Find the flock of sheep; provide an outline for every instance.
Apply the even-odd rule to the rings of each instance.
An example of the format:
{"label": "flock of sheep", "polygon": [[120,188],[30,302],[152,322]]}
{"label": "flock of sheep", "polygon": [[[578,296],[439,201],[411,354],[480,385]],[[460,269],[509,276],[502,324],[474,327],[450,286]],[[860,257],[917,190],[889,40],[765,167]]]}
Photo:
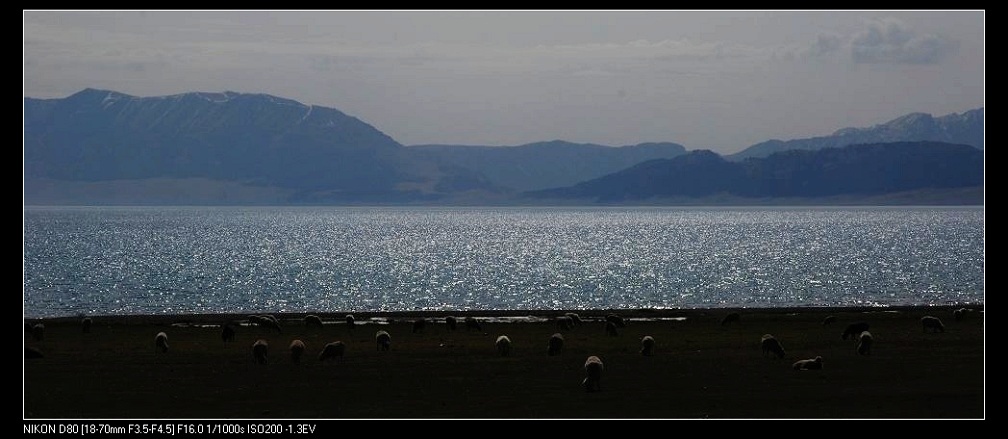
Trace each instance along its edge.
{"label": "flock of sheep", "polygon": [[[584,364],[585,376],[582,383],[585,390],[591,392],[600,390],[601,375],[604,368],[602,361],[598,355],[590,355]],[[343,341],[335,341],[326,344],[319,353],[317,357],[319,361],[342,359],[345,353],[346,345]],[[251,315],[246,320],[246,324],[282,333],[282,328],[277,318],[271,315]],[[252,358],[255,363],[264,365],[268,363],[269,344],[266,339],[255,339],[251,349]],[[570,330],[584,323],[577,313],[567,313],[552,320],[558,330]],[[306,350],[306,344],[301,339],[293,339],[287,347],[292,364],[300,364]],[[617,314],[608,314],[604,320],[606,333],[611,336],[618,336],[618,329],[626,326],[626,321]],[[561,355],[564,344],[564,337],[561,332],[555,332],[549,338],[547,344],[547,355],[552,356]],[[391,334],[385,330],[377,330],[375,334],[376,350],[381,351],[389,351],[391,347]],[[495,340],[495,346],[500,356],[509,356],[512,351],[512,340],[506,335],[500,335]],[[641,338],[640,353],[645,356],[654,356],[655,342],[653,336],[647,335]],[[155,335],[155,352],[168,353],[168,335],[162,331]],[[230,323],[221,325],[221,338],[224,343],[233,342],[235,338],[235,329]],[[315,315],[308,315],[304,317],[305,328],[320,329],[324,326],[322,319]],[[478,320],[471,316],[464,319],[466,330],[482,332],[482,328]],[[427,321],[422,318],[414,321],[412,325],[412,333],[420,333],[424,331]],[[444,319],[448,331],[457,330],[457,319],[451,315]],[[355,318],[350,314],[345,317],[347,328],[352,331],[355,326]],[[31,329],[41,339],[44,328],[40,322]],[[90,330],[90,319],[85,320],[85,332]]]}
{"label": "flock of sheep", "polygon": [[[870,331],[868,322],[858,321],[847,325],[841,335],[841,339],[854,341],[855,353],[859,355],[870,355],[872,346],[874,342],[874,337]],[[772,354],[779,358],[784,358],[785,352],[781,343],[772,334],[764,334],[761,339],[761,345],[764,356]],[[794,370],[822,370],[824,361],[820,355],[814,358],[798,360],[792,364]],[[944,332],[944,325],[938,317],[927,315],[920,319],[921,327],[924,332]],[[961,320],[965,314],[971,310],[965,308],[959,308],[953,313],[956,320]],[[822,323],[825,326],[836,322],[836,317],[832,315],[825,317]],[[732,320],[736,321],[740,318],[736,315]]]}
{"label": "flock of sheep", "polygon": [[[549,356],[561,355],[565,341],[562,331],[568,331],[584,323],[577,313],[567,313],[552,319],[557,331],[548,337],[546,352]],[[870,355],[874,339],[867,322],[854,322],[847,325],[841,335],[841,339],[854,341],[856,355]],[[599,391],[604,364],[598,355],[589,355],[584,364],[584,378],[581,384],[587,392]],[[786,355],[783,345],[773,334],[763,334],[760,341],[763,356],[772,356],[782,360]],[[342,360],[347,346],[342,340],[326,343],[317,355],[318,361]],[[246,319],[247,325],[281,333],[282,328],[278,319],[271,315],[251,315]],[[626,327],[626,320],[616,314],[607,314],[603,320],[606,335],[618,337],[620,329]],[[255,340],[251,348],[252,358],[255,363],[268,364],[268,342],[261,338]],[[291,363],[299,364],[306,351],[306,344],[301,339],[293,339],[287,347]],[[944,332],[945,326],[938,317],[928,315],[921,318],[920,322],[923,332]],[[813,358],[798,360],[791,365],[796,370],[822,370],[824,358],[817,356]],[[512,340],[503,333],[495,338],[495,346],[498,354],[505,357],[511,355],[513,348]],[[377,351],[389,351],[391,347],[391,335],[387,330],[376,330],[374,339]],[[656,343],[652,335],[644,335],[640,341],[640,354],[644,356],[654,356]],[[154,342],[155,352],[165,354],[169,353],[168,334],[164,331],[156,333]],[[36,340],[44,340],[45,328],[43,323],[26,323],[26,331]],[[221,339],[226,343],[235,341],[235,328],[230,324],[223,324],[221,328]],[[324,328],[322,319],[314,315],[308,315],[303,319],[305,327],[315,329]],[[467,316],[464,320],[465,328],[470,331],[483,332],[479,320]],[[729,313],[720,321],[722,326],[741,321],[740,313]],[[421,318],[413,321],[412,333],[423,333],[428,321]],[[40,358],[44,355],[40,350],[26,346],[26,358]],[[444,319],[448,331],[457,331],[457,318],[449,316]],[[91,318],[82,318],[81,325],[83,333],[89,333],[93,324]],[[954,319],[961,320],[973,310],[962,308],[954,311]],[[348,314],[344,320],[349,331],[356,327],[354,315]],[[822,322],[823,327],[836,321],[835,316],[828,316]]]}

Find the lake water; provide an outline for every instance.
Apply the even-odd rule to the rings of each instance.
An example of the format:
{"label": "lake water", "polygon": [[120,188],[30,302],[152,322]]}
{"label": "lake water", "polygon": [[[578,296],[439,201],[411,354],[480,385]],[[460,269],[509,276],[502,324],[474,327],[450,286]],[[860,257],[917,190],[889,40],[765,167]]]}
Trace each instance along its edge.
{"label": "lake water", "polygon": [[984,302],[985,231],[983,207],[858,208],[850,207],[741,208],[617,207],[610,208],[252,207],[24,207],[24,316],[30,318],[80,315],[198,313],[417,311],[421,310],[510,310],[932,305]]}

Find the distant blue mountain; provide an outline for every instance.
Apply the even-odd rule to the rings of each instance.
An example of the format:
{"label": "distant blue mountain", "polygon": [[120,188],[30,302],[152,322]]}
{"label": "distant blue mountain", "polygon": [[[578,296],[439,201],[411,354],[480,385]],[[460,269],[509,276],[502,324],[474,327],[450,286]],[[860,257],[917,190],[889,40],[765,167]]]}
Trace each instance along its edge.
{"label": "distant blue mountain", "polygon": [[510,147],[427,145],[405,147],[371,125],[331,108],[309,105],[271,95],[239,93],[192,93],[155,97],[137,97],[106,90],[87,89],[62,99],[24,99],[24,203],[31,204],[521,204],[565,200],[626,203],[681,198],[691,202],[724,193],[743,200],[800,197],[819,199],[832,196],[870,197],[901,191],[968,189],[973,203],[982,192],[983,151],[967,145],[932,142],[885,143],[824,149],[824,145],[868,138],[898,138],[909,135],[967,138],[983,146],[983,109],[935,119],[925,115],[911,115],[868,129],[845,129],[827,138],[754,145],[747,153],[761,155],[779,146],[791,150],[757,158],[728,160],[709,151],[687,151],[675,143],[649,143],[619,147],[552,141]]}
{"label": "distant blue mountain", "polygon": [[[262,201],[270,203],[398,201],[437,200],[449,193],[470,190],[493,190],[492,185],[471,171],[426,161],[372,126],[332,108],[309,105],[265,94],[221,93],[188,93],[169,96],[140,98],[106,90],[87,89],[63,99],[24,99],[24,166],[26,202],[81,198],[81,202],[108,194],[66,193],[92,187],[103,191],[113,188],[124,193],[124,203],[143,202],[146,195],[136,187],[145,186],[153,199],[183,187],[193,199],[209,203],[234,201],[241,203]],[[205,195],[226,189],[232,194],[245,194],[238,200],[215,200]],[[186,196],[173,195],[175,201],[186,200]]]}
{"label": "distant blue mountain", "polygon": [[593,203],[629,203],[669,199],[686,200],[725,197],[735,200],[776,199],[822,199],[826,197],[872,197],[917,191],[940,191],[970,189],[968,199],[950,200],[951,204],[978,204],[983,202],[975,196],[982,193],[984,178],[984,159],[982,151],[971,146],[934,142],[897,142],[877,144],[865,144],[815,150],[792,150],[773,154],[765,158],[751,158],[741,161],[730,161],[710,151],[694,151],[676,158],[652,160],[606,176],[568,187],[526,192],[526,196],[532,199],[575,199]]}
{"label": "distant blue mountain", "polygon": [[740,152],[725,156],[730,160],[740,160],[752,157],[765,157],[776,152],[791,150],[811,150],[840,147],[856,144],[881,143],[909,141],[930,141],[970,145],[980,149],[984,149],[984,111],[982,107],[959,114],[951,114],[937,118],[925,113],[911,113],[885,123],[866,128],[847,128],[841,129],[828,136],[817,137],[784,141],[780,140],[771,140],[753,145]]}
{"label": "distant blue mountain", "polygon": [[522,191],[570,185],[614,172],[651,159],[674,157],[686,153],[684,146],[673,143],[646,143],[617,147],[589,144],[579,144],[556,140],[515,146],[498,147],[459,145],[415,145],[408,149],[423,152],[427,156],[441,163],[449,164],[472,170],[484,176],[495,185]]}

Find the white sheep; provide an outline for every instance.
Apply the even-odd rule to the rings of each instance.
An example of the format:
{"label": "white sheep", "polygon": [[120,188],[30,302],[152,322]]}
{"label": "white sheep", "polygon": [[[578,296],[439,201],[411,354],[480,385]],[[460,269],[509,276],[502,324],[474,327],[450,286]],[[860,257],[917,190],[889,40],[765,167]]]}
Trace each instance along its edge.
{"label": "white sheep", "polygon": [[512,343],[510,338],[505,335],[501,335],[495,340],[495,345],[499,354],[502,356],[507,356],[511,353]]}
{"label": "white sheep", "polygon": [[221,335],[222,341],[226,343],[229,342],[233,342],[235,337],[235,330],[230,324],[226,323],[222,325]]}
{"label": "white sheep", "polygon": [[930,328],[931,332],[944,332],[944,326],[940,319],[936,317],[932,316],[923,316],[921,319],[923,330],[926,333]]}
{"label": "white sheep", "polygon": [[954,321],[960,321],[966,319],[972,313],[973,309],[963,307],[953,311]]}
{"label": "white sheep", "polygon": [[483,332],[480,323],[475,318],[471,316],[466,316],[464,322],[467,329],[471,331],[474,330],[479,332]]}
{"label": "white sheep", "polygon": [[619,336],[617,326],[613,321],[607,321],[605,327],[606,334],[609,336]]}
{"label": "white sheep", "polygon": [[858,337],[858,341],[856,346],[856,350],[857,354],[864,355],[869,355],[873,341],[873,337],[871,333],[867,331],[863,331]]}
{"label": "white sheep", "polygon": [[763,355],[773,354],[780,358],[785,358],[785,351],[779,341],[772,334],[764,334],[761,339],[761,344]]}
{"label": "white sheep", "polygon": [[263,326],[274,329],[278,332],[282,332],[281,327],[279,321],[275,316],[267,314],[268,315],[260,315],[263,319]]}
{"label": "white sheep", "polygon": [[291,360],[294,364],[300,364],[301,358],[303,355],[306,347],[303,341],[299,339],[293,339],[289,346],[289,349]]}
{"label": "white sheep", "polygon": [[564,336],[560,333],[554,333],[550,338],[548,342],[548,355],[553,356],[561,354],[564,342]]}
{"label": "white sheep", "polygon": [[642,355],[647,356],[654,356],[655,341],[653,337],[649,335],[645,335],[641,340],[641,347],[640,351]]}
{"label": "white sheep", "polygon": [[261,327],[271,328],[277,330],[277,332],[281,332],[281,328],[278,320],[274,316],[270,315],[249,315],[248,320],[249,324]]}
{"label": "white sheep", "polygon": [[169,349],[166,332],[160,332],[156,334],[155,341],[155,351],[159,350],[164,353],[167,353]]}
{"label": "white sheep", "polygon": [[555,326],[557,330],[566,331],[572,329],[574,325],[574,320],[569,316],[565,315],[561,316],[555,318]]}
{"label": "white sheep", "polygon": [[611,313],[606,316],[606,322],[612,322],[617,328],[622,328],[626,326],[626,322],[622,317],[615,313]]}
{"label": "white sheep", "polygon": [[342,361],[345,350],[345,346],[344,342],[340,341],[335,341],[329,343],[324,346],[318,357],[320,361],[325,361],[329,359],[339,358]]}
{"label": "white sheep", "polygon": [[797,361],[792,365],[795,370],[822,370],[822,356],[818,356],[813,359],[806,359]]}
{"label": "white sheep", "polygon": [[387,331],[383,330],[378,330],[375,337],[377,346],[377,350],[382,351],[386,351],[390,350],[391,339],[390,335]]}
{"label": "white sheep", "polygon": [[733,322],[737,322],[740,321],[740,314],[736,312],[734,312],[727,314],[721,321],[721,325],[723,326]]}
{"label": "white sheep", "polygon": [[581,320],[581,316],[574,312],[570,312],[568,313],[562,314],[569,317],[571,317],[571,321],[573,321],[575,326],[580,326],[584,322]]}
{"label": "white sheep", "polygon": [[412,333],[422,333],[424,330],[426,326],[426,319],[422,318],[418,318],[420,319],[415,320],[412,325]]}
{"label": "white sheep", "polygon": [[591,392],[600,390],[600,381],[604,366],[602,360],[597,356],[589,356],[584,365],[586,376],[583,381],[582,384],[586,391]]}
{"label": "white sheep", "polygon": [[306,315],[304,318],[305,325],[307,328],[322,329],[323,325],[321,318],[316,315]]}
{"label": "white sheep", "polygon": [[266,340],[262,339],[257,339],[254,343],[252,347],[252,352],[254,361],[259,364],[267,364],[268,358],[268,344]]}
{"label": "white sheep", "polygon": [[354,329],[355,325],[355,317],[351,314],[347,314],[345,317],[345,322],[347,326],[348,330],[352,331]]}
{"label": "white sheep", "polygon": [[43,323],[39,322],[34,324],[26,324],[27,331],[31,334],[34,339],[40,341],[44,339],[45,327]]}
{"label": "white sheep", "polygon": [[865,322],[854,322],[847,326],[842,334],[842,339],[846,340],[849,338],[854,339],[856,342],[856,337],[863,332],[869,330],[869,324]]}

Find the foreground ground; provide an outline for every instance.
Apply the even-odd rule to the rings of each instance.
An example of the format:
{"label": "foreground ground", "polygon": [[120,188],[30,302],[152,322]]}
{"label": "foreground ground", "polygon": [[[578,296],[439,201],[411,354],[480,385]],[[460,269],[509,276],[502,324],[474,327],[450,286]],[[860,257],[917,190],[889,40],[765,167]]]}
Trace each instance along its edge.
{"label": "foreground ground", "polygon": [[[566,343],[560,356],[547,356],[547,339],[558,329],[552,320],[536,319],[505,322],[487,319],[492,313],[478,313],[483,331],[448,330],[441,314],[424,314],[430,324],[420,333],[411,332],[415,314],[356,314],[358,324],[351,330],[339,315],[320,314],[325,323],[320,330],[306,327],[302,314],[279,315],[282,331],[244,325],[245,317],[229,315],[96,317],[90,333],[83,333],[78,319],[47,319],[42,341],[25,332],[25,345],[42,350],[44,357],[24,360],[24,419],[32,419],[524,419],[698,419],[985,419],[985,345],[983,312],[979,309],[956,321],[950,307],[890,309],[813,309],[616,311],[630,322],[615,336],[606,335],[602,321],[607,311],[578,311],[585,324],[563,331]],[[840,339],[846,324],[867,321],[876,341],[869,355],[857,355],[852,341]],[[605,362],[600,391],[589,393],[581,386],[587,356],[597,355]],[[343,361],[321,363],[316,356],[324,344],[337,339],[348,345]],[[785,359],[763,356],[759,340],[766,332],[778,337],[786,351]],[[295,338],[305,341],[308,349],[300,365],[291,362],[286,346]],[[269,342],[269,363],[255,364],[250,349],[257,338]],[[823,356],[823,370],[797,371],[791,367],[796,360]],[[938,316],[945,324],[945,332],[924,332],[919,319],[924,315]],[[512,355],[502,358],[494,348],[494,340],[505,333],[513,342]],[[393,338],[389,352],[376,350],[375,331],[387,330]],[[169,353],[154,352],[154,336],[162,330],[169,335]],[[657,345],[652,357],[640,355],[640,339],[651,334]],[[221,322],[237,323],[234,342],[221,341]],[[722,324],[723,317],[732,311],[740,313],[739,321]],[[833,324],[822,324],[828,314],[837,317]],[[554,313],[531,313],[548,319]]]}

